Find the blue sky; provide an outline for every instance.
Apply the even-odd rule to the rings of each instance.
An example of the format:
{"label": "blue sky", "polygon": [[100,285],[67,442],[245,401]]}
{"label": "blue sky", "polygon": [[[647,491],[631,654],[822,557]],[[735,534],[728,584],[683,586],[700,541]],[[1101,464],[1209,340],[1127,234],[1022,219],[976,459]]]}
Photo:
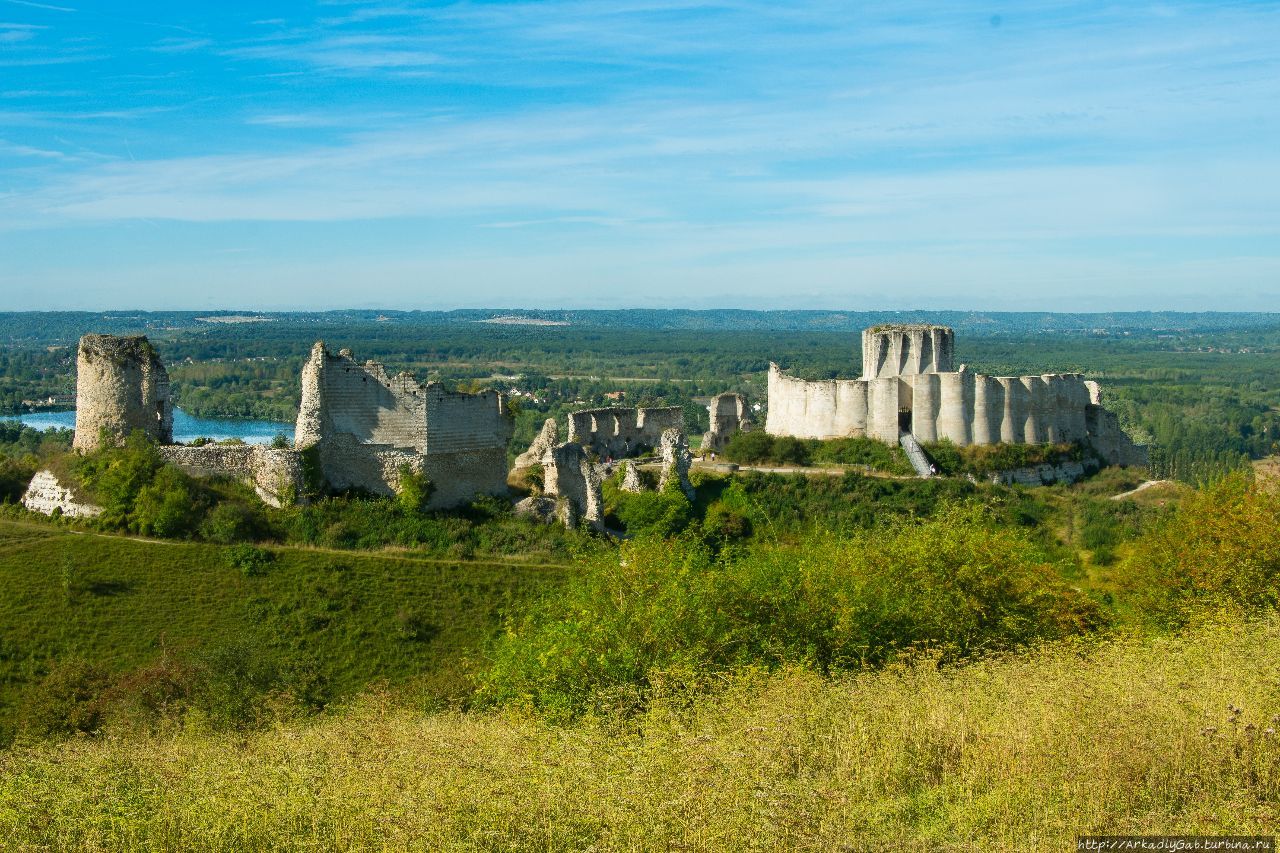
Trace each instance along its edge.
{"label": "blue sky", "polygon": [[0,0],[0,309],[122,308],[537,307],[959,308],[1025,310],[1280,309],[1280,2],[1054,3],[597,0],[526,2],[109,2]]}

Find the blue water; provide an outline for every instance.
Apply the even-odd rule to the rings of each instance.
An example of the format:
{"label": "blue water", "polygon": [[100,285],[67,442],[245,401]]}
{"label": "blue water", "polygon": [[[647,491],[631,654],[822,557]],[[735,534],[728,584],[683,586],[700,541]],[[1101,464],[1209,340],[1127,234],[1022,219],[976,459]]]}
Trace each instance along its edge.
{"label": "blue water", "polygon": [[[176,442],[189,442],[201,436],[219,441],[231,438],[238,438],[249,444],[269,443],[277,434],[283,433],[292,440],[294,433],[294,424],[259,420],[215,419],[196,418],[179,409],[175,408],[173,420],[173,437]],[[12,418],[34,428],[42,430],[53,428],[75,429],[75,411],[53,412],[27,413]],[[7,416],[0,416],[0,420],[12,419]]]}

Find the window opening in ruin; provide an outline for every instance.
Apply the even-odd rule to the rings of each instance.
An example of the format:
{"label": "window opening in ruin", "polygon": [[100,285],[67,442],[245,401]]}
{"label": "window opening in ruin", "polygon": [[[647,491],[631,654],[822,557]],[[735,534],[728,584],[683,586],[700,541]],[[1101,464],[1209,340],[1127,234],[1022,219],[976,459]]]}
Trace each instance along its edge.
{"label": "window opening in ruin", "polygon": [[900,431],[911,432],[912,426],[912,411],[900,411],[898,416],[899,420],[899,425]]}

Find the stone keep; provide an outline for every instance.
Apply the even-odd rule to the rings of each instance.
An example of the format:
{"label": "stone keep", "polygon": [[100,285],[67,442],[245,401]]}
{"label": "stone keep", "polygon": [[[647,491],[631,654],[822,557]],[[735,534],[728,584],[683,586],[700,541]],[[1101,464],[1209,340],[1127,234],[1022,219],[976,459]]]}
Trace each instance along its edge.
{"label": "stone keep", "polygon": [[89,334],[80,339],[77,360],[77,380],[76,425],[73,447],[83,452],[99,449],[104,435],[110,444],[120,444],[133,430],[139,430],[158,443],[167,444],[172,442],[172,412],[169,393],[169,377],[154,348],[145,336],[123,337]]}
{"label": "stone keep", "polygon": [[506,495],[506,449],[514,427],[502,395],[493,391],[471,394],[447,392],[439,383],[421,384],[407,371],[391,377],[382,364],[373,361],[357,362],[347,349],[333,355],[317,341],[302,373],[302,396],[295,437],[296,448],[316,454],[322,476],[335,489],[358,488],[384,495],[396,493],[403,471],[425,474],[434,485],[429,506],[440,509],[469,501],[479,494]]}
{"label": "stone keep", "polygon": [[823,439],[866,436],[896,445],[902,431],[910,431],[921,442],[949,440],[960,446],[1017,443],[1089,442],[1110,464],[1147,465],[1146,448],[1135,445],[1120,428],[1114,414],[1103,409],[1097,385],[1078,374],[1051,374],[1017,377],[995,377],[952,366],[954,341],[952,330],[938,326],[878,326],[863,333],[863,376],[854,380],[805,381],[787,375],[775,364],[771,364],[768,377],[769,410],[765,430],[771,435]]}
{"label": "stone keep", "polygon": [[949,327],[926,325],[887,325],[867,328],[862,335],[863,379],[869,379],[893,376],[949,372],[953,369],[954,333]]}

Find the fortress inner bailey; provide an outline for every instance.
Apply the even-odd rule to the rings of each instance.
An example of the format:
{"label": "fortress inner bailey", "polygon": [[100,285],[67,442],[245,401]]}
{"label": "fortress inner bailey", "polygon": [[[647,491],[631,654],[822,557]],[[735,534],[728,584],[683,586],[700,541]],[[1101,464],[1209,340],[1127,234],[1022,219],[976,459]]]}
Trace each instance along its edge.
{"label": "fortress inner bailey", "polygon": [[863,375],[860,379],[807,381],[786,375],[775,363],[769,367],[767,432],[772,435],[822,439],[865,436],[896,445],[905,431],[924,443],[947,439],[960,446],[1017,443],[1089,442],[1108,464],[1146,465],[1146,449],[1135,445],[1121,429],[1115,415],[1102,407],[1099,386],[1078,374],[1045,374],[1033,376],[997,377],[953,367],[954,332],[942,326],[878,326],[863,331]]}

